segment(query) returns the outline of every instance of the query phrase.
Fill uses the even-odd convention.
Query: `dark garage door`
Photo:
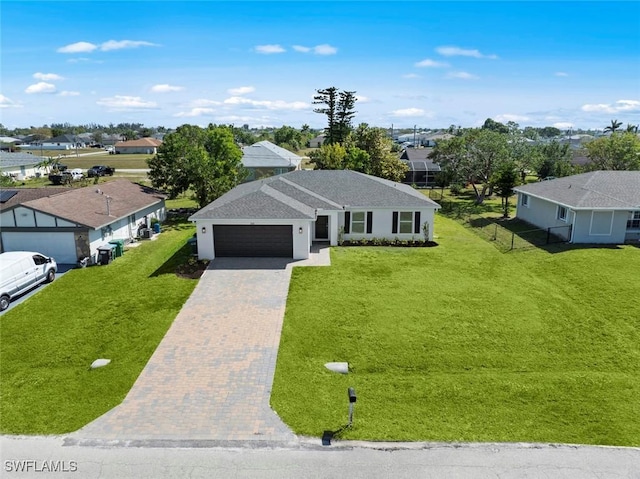
[[[214,225],[214,245],[216,257],[293,257],[292,225]]]

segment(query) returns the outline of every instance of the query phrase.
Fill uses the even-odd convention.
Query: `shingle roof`
[[[47,197],[69,191],[73,188],[68,188],[60,187],[62,188],[43,187],[41,188],[3,188],[2,191],[5,192],[12,191],[17,193],[4,203],[0,203],[0,212],[8,210],[26,202],[40,198]]]
[[[356,172],[347,170],[297,170],[285,174],[243,184],[235,188],[191,216],[189,220],[204,219],[314,219],[316,209],[337,210],[356,207],[369,208],[422,208],[426,207],[439,208],[438,204],[429,199],[409,186]]]
[[[268,141],[261,141],[242,149],[243,155],[242,162],[245,167],[252,168],[285,167],[297,167],[303,159],[289,151],[274,144]]]
[[[27,153],[17,152],[8,152],[0,151],[0,168],[4,169],[5,168],[21,166],[34,165],[40,163],[44,158]]]
[[[122,141],[117,142],[115,146],[118,147],[149,147],[147,146],[156,147],[162,145],[162,141],[154,138],[145,137],[137,140]]]
[[[576,209],[640,209],[640,171],[595,171],[592,172],[519,186],[514,190],[545,199]]]
[[[115,180],[94,186],[73,189],[64,193],[34,200],[23,203],[23,206],[59,217],[69,221],[97,229],[161,201],[164,197],[155,190],[126,180]],[[111,198],[109,202],[109,217],[107,213],[107,197]]]

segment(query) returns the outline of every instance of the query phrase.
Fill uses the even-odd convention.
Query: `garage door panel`
[[[292,225],[214,225],[214,248],[216,257],[293,257]]]
[[[41,253],[47,256],[52,256],[59,264],[75,264],[77,260],[74,233],[35,233],[13,232],[2,232],[2,238],[4,251],[33,251]]]

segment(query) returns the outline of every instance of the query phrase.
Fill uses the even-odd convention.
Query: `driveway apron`
[[[296,263],[289,260],[269,258],[219,258],[211,263],[127,396],[123,403],[70,436],[74,439],[126,440],[183,440],[296,442],[295,436],[271,409],[269,402],[292,267]],[[329,255],[327,249],[313,259],[298,264],[327,264]]]

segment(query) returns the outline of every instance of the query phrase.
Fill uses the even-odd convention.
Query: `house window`
[[[347,211],[345,214],[345,221],[344,232],[347,234],[351,233],[358,234],[371,234],[373,226],[373,212],[353,212]]]
[[[635,211],[630,213],[630,218],[627,222],[627,229],[640,229],[640,211]]]
[[[392,225],[392,234],[402,233],[403,234],[415,234],[420,233],[420,225],[421,223],[420,219],[421,213],[418,211],[414,212],[393,212]]]
[[[529,207],[529,196],[526,194],[521,194],[521,205],[525,207]]]
[[[567,222],[567,217],[568,213],[567,212],[567,208],[562,206],[558,206],[557,213],[557,219],[564,222]]]

